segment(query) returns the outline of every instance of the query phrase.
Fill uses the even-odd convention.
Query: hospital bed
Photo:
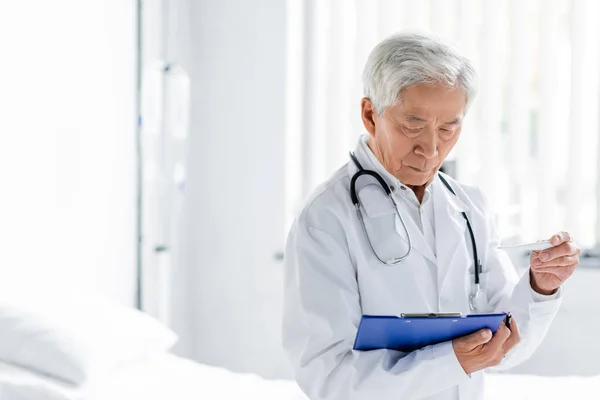
[[[157,321],[144,313],[104,301],[84,299],[83,295],[68,295],[61,303],[48,294],[34,305],[27,304],[27,298],[17,301],[0,293],[0,400],[116,400],[135,399],[212,400],[221,399],[308,400],[293,381],[264,379],[254,374],[233,372],[224,368],[202,364],[170,353],[177,336]],[[587,377],[545,377],[522,374],[491,374],[487,374],[486,399],[542,399],[549,400],[570,398],[579,399],[600,399],[600,375]]]

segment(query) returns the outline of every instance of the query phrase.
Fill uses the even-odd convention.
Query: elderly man
[[[479,189],[462,184],[437,171],[460,137],[463,120],[476,92],[476,74],[470,62],[449,46],[435,38],[412,34],[399,34],[382,41],[373,50],[363,71],[364,95],[361,104],[361,115],[367,134],[360,138],[350,161],[314,191],[293,224],[286,245],[283,341],[300,387],[312,399],[480,399],[484,390],[484,371],[489,368],[507,369],[527,359],[542,341],[560,305],[562,294],[561,286],[578,264],[580,250],[563,231],[550,238],[552,248],[531,254],[529,271],[519,277],[507,256],[497,249],[499,238],[484,196]],[[492,313],[510,311],[513,317],[509,328],[502,324],[495,333],[484,330],[443,343],[428,346],[409,353],[384,349],[361,352],[352,349],[361,315],[394,315],[430,312]]]

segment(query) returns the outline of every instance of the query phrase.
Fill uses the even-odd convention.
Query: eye
[[[416,135],[420,133],[421,132],[423,128],[411,128],[404,126],[402,128],[403,132],[409,135]]]
[[[441,128],[439,129],[440,135],[441,135],[445,137],[450,137],[454,134],[455,130],[456,129],[446,128]]]

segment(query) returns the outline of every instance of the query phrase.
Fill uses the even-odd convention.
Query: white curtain
[[[559,230],[569,230],[584,246],[593,246],[598,240],[598,152],[599,71],[600,30],[595,22],[600,14],[598,3],[592,0],[497,1],[473,0],[326,0],[289,0],[290,28],[288,32],[288,77],[287,218],[288,224],[308,193],[347,160],[347,153],[363,130],[358,106],[362,95],[361,72],[369,52],[378,41],[395,32],[409,30],[430,32],[454,42],[474,63],[480,76],[480,92],[467,117],[461,139],[449,158],[456,161],[458,180],[483,187],[496,214],[503,236],[529,240],[545,238]]]

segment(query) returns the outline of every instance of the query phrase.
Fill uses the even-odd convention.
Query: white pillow
[[[128,308],[98,297],[93,297],[75,292],[69,294],[48,292],[44,294],[37,292],[26,295],[0,295],[0,360],[18,365],[65,381],[72,384],[80,385],[92,376],[105,373],[117,366],[157,353],[169,350],[178,340],[177,335],[154,318],[133,308]]]

